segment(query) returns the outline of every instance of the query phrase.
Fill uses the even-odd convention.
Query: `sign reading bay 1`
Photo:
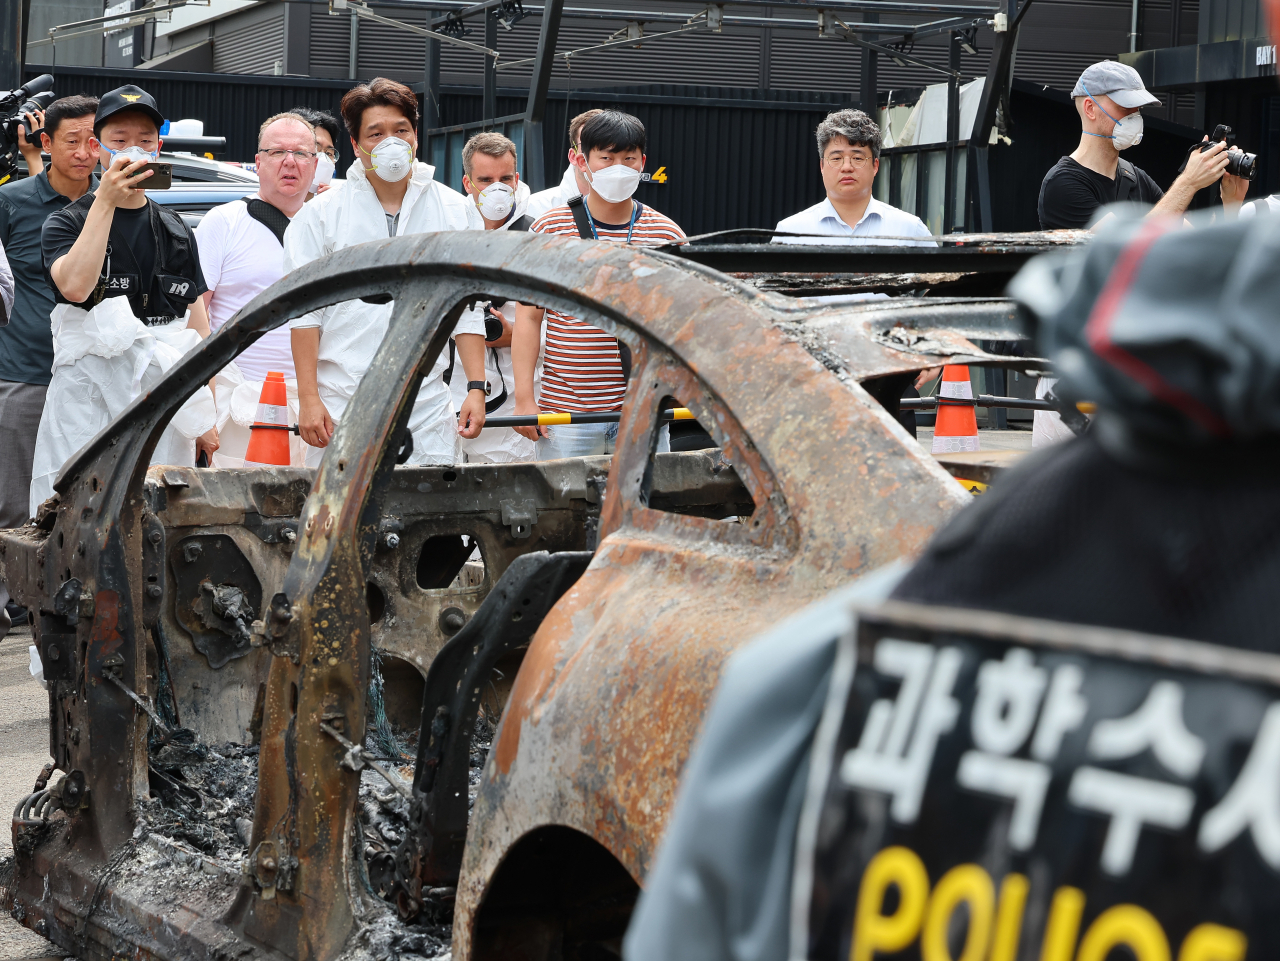
[[[1280,656],[1179,640],[986,613],[893,603],[856,613],[837,657],[830,698],[815,746],[810,791],[800,825],[795,874],[792,958],[867,960],[893,958],[950,961],[1271,961],[1280,958]]]

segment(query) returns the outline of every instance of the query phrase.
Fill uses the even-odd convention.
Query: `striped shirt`
[[[621,410],[625,386],[617,340],[604,330],[549,308],[545,312],[544,368],[539,405],[545,412],[599,412]],[[672,220],[637,201],[641,212],[631,232],[631,242],[636,245],[656,246],[683,239],[684,234]],[[579,237],[579,232],[569,206],[550,209],[531,226],[530,231]],[[614,225],[595,222],[598,239],[626,243],[630,224]]]

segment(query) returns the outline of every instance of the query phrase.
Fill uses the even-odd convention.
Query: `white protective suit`
[[[335,423],[340,420],[363,375],[370,368],[387,330],[394,303],[376,306],[353,299],[290,321],[291,329],[321,328],[317,373],[319,396]],[[284,267],[286,274],[311,261],[339,249],[388,237],[387,219],[359,159],[349,169],[343,189],[327,191],[306,204],[290,223],[284,237]],[[483,220],[471,199],[434,180],[434,167],[415,160],[399,217],[396,236],[437,231],[483,229]],[[414,449],[408,465],[453,464],[461,461],[461,450],[449,392],[441,376],[449,360],[445,349],[424,381],[409,419]],[[464,312],[454,332],[484,334],[483,320],[473,312]],[[308,448],[306,462],[309,467],[319,466],[325,448]]]
[[[534,443],[510,428],[485,428],[476,439],[460,439],[467,463],[508,463],[536,460]],[[491,412],[489,416],[509,416],[515,413],[515,384],[510,348],[485,348],[486,404],[506,392],[506,400],[501,406]],[[511,224],[525,216],[531,194],[528,186],[521,181],[516,192],[513,212],[498,230],[508,230]],[[449,385],[455,410],[460,410],[467,393],[465,372],[456,364]],[[515,320],[516,302],[508,302],[497,307],[511,323]],[[483,325],[483,311],[477,308],[475,312]],[[535,391],[538,378],[535,374]]]
[[[575,175],[575,168],[571,165],[565,172],[560,183],[556,186],[535,193],[530,196],[525,212],[535,220],[553,208],[565,205],[571,197],[578,196],[580,192]]]
[[[51,315],[54,352],[53,370],[38,431],[34,454],[30,500],[32,518],[42,502],[53,495],[53,485],[64,464],[144,392],[152,390],[167,370],[203,341],[197,331],[188,328],[186,316],[161,326],[148,327],[135,317],[125,296],[104,298],[92,311],[68,304],[57,304]],[[208,386],[202,386],[183,404],[163,432],[152,457],[152,465],[195,465],[195,439],[215,426],[216,415],[213,395]]]

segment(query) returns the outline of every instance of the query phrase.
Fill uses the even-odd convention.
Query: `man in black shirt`
[[[55,300],[51,321],[54,346],[53,375],[37,437],[31,492],[32,513],[51,492],[53,482],[66,460],[141,392],[153,387],[165,370],[209,333],[207,313],[200,296],[206,289],[194,236],[181,217],[147,198],[145,184],[154,172],[141,169],[158,155],[163,118],[153,98],[142,89],[128,84],[103,96],[94,119],[94,134],[105,170],[96,189],[46,219],[41,236],[42,260]],[[202,388],[177,414],[156,448],[156,463],[194,464],[196,447],[211,454],[218,447],[211,393]]]
[[[1042,230],[1087,228],[1100,207],[1123,200],[1153,205],[1152,215],[1179,216],[1184,213],[1197,191],[1220,180],[1227,163],[1225,142],[1190,154],[1185,168],[1166,194],[1143,170],[1120,158],[1120,151],[1141,142],[1143,129],[1142,106],[1159,102],[1147,92],[1137,71],[1119,62],[1105,61],[1086,68],[1072,93],[1083,126],[1079,146],[1071,155],[1064,157],[1044,176],[1037,210]],[[1223,182],[1224,201],[1233,200],[1228,194],[1240,189],[1236,178]]]

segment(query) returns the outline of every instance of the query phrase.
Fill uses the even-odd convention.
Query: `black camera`
[[[22,115],[45,109],[57,98],[53,91],[54,79],[52,75],[46,74],[36,78],[19,88],[0,96],[0,183],[6,182],[18,168],[19,146],[32,131]]]
[[[502,320],[492,305],[487,305],[485,309],[485,325],[486,331],[485,338],[486,342],[491,342],[496,340],[502,336],[504,328]]]
[[[1230,126],[1218,124],[1215,128],[1209,141],[1198,146],[1202,153],[1215,144],[1225,140],[1228,145],[1227,153],[1228,163],[1225,172],[1233,176],[1238,177],[1251,181],[1255,179],[1257,171],[1257,154],[1248,153],[1233,145],[1234,137],[1233,130]]]

